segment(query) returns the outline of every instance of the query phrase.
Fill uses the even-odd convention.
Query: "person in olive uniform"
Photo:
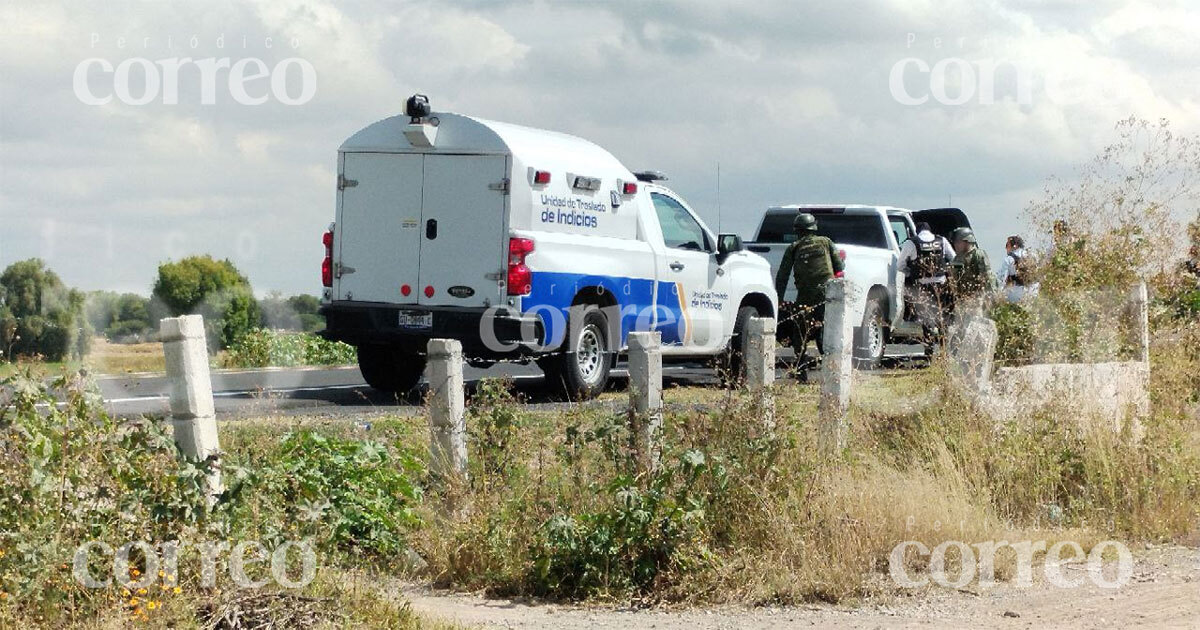
[[[799,213],[794,221],[793,226],[798,238],[786,248],[776,279],[776,288],[784,313],[792,322],[792,345],[799,359],[805,356],[808,341],[817,337],[823,323],[825,304],[825,285],[831,278],[843,276],[844,264],[830,239],[816,234],[818,221],[809,213]],[[795,303],[782,302],[790,279],[794,279],[797,295]]]
[[[982,307],[994,288],[993,282],[994,278],[986,255],[977,245],[976,237],[970,228],[960,227],[952,232],[951,239],[956,255],[951,264],[951,282],[956,312],[964,307]]]

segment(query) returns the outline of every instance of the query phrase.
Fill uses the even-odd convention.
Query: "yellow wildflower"
[[[173,588],[173,592],[176,594],[180,594],[182,591],[181,587],[177,586]]]

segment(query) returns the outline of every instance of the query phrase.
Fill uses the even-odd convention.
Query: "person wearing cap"
[[[978,247],[976,238],[971,228],[962,227],[954,229],[950,237],[956,256],[951,263],[950,280],[956,305],[969,304],[981,306],[994,288],[993,277],[986,254]]]
[[[782,261],[776,276],[776,291],[782,303],[790,278],[794,280],[797,293],[796,301],[792,304],[784,303],[782,308],[791,311],[791,320],[793,327],[792,344],[798,359],[805,358],[808,341],[815,338],[820,331],[824,316],[825,296],[825,285],[831,278],[843,276],[844,264],[830,238],[817,235],[817,222],[811,213],[799,213],[794,221],[793,228],[798,238],[788,246],[783,255]]]
[[[948,297],[946,289],[948,268],[955,255],[950,243],[944,238],[933,233],[928,223],[921,222],[916,225],[917,231],[915,237],[905,241],[901,247],[901,269],[906,275],[906,301],[912,305],[917,321],[921,324],[928,353],[939,343],[939,337],[944,328],[943,319],[946,301]]]

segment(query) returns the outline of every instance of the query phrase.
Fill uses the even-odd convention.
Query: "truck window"
[[[699,251],[711,251],[707,235],[701,226],[681,204],[668,196],[653,192],[651,195],[666,247]]]
[[[902,245],[906,241],[913,237],[909,232],[908,224],[902,217],[890,216],[889,223],[898,245]]]
[[[878,215],[872,214],[840,214],[819,212],[814,214],[817,220],[818,234],[829,238],[837,244],[862,246],[875,248],[890,249],[882,223]],[[766,243],[776,242],[789,243],[796,239],[792,226],[797,212],[770,212],[765,216],[756,241]]]

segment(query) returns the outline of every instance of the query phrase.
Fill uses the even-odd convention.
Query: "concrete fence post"
[[[1134,287],[1131,297],[1131,302],[1134,332],[1137,336],[1136,343],[1136,356],[1138,361],[1149,364],[1150,346],[1150,337],[1148,317],[1148,294],[1146,282],[1141,281]]]
[[[998,330],[995,322],[979,313],[971,313],[958,323],[959,328],[954,335],[954,341],[950,346],[949,354],[956,377],[972,396],[985,396],[991,392],[991,382],[994,365],[994,359],[998,338]]]
[[[848,427],[848,415],[853,366],[852,359],[854,323],[849,311],[852,300],[852,285],[842,279],[833,279],[825,285],[825,309],[823,335],[824,354],[820,378],[821,387],[818,411],[818,447],[823,454],[834,455],[841,452],[846,446]]]
[[[632,438],[638,466],[643,473],[656,469],[661,451],[661,436],[663,419],[661,333],[655,332],[631,332],[628,336],[628,365]]]
[[[212,469],[205,479],[210,508],[223,489],[220,471],[220,450],[203,317],[199,315],[160,319],[160,338],[163,345],[166,373],[170,388],[169,399],[173,436],[182,454],[191,459],[212,462]]]
[[[751,317],[748,321],[745,332],[747,336],[744,359],[747,388],[755,399],[755,404],[761,410],[764,429],[771,434],[775,428],[775,413],[774,398],[771,392],[771,388],[775,380],[775,346],[776,320],[772,318]]]
[[[465,399],[463,375],[463,355],[461,342],[451,339],[429,339],[427,346],[430,394],[429,405],[431,471],[436,477],[465,479],[467,475],[467,459],[465,413]]]

